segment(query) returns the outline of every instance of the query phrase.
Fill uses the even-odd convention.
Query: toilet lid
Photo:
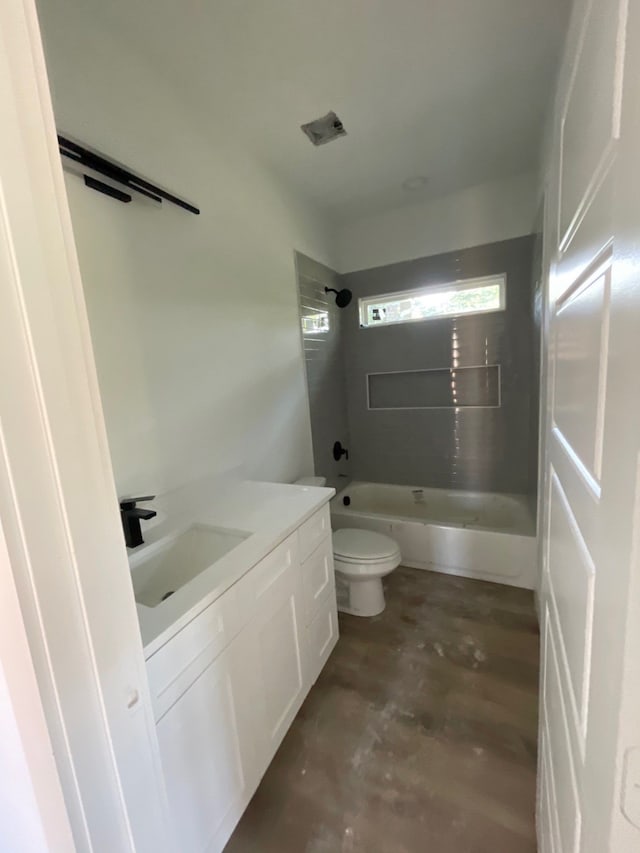
[[[333,552],[336,557],[341,557],[346,559],[367,561],[388,558],[392,557],[398,553],[399,547],[395,541],[388,536],[372,531],[346,528],[337,530],[333,534]]]

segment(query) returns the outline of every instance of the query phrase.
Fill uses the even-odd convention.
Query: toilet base
[[[354,579],[345,577],[336,571],[336,579],[337,605],[340,612],[362,617],[370,617],[378,615],[384,611],[386,605],[381,578]]]

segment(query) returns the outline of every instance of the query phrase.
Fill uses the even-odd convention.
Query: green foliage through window
[[[361,325],[367,327],[410,322],[469,314],[503,310],[505,306],[505,275],[486,279],[469,280],[449,285],[427,287],[405,292],[365,298],[359,300]]]

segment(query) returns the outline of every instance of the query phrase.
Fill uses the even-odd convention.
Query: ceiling
[[[439,196],[469,186],[536,169],[544,124],[569,11],[568,0],[263,0],[111,0],[95,5],[112,30],[120,31],[168,75],[182,97],[270,165],[287,183],[339,220]],[[298,126],[335,109],[349,135],[315,149]],[[428,176],[427,185],[411,193],[402,188],[403,180],[416,176]]]

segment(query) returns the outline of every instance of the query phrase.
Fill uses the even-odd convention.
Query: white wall
[[[221,473],[242,465],[247,476],[285,481],[312,469],[311,438],[298,324],[293,248],[330,264],[329,239],[320,219],[277,184],[271,175],[239,150],[212,138],[217,119],[213,103],[208,117],[188,110],[162,77],[162,69],[153,69],[142,61],[135,45],[111,36],[101,21],[68,8],[63,0],[41,0],[40,14],[58,129],[102,151],[197,204],[203,210],[199,218],[164,202],[162,209],[138,200],[125,205],[85,188],[80,177],[66,178],[87,303],[118,493],[162,492],[204,475]]]
[[[525,235],[533,231],[539,198],[538,177],[534,174],[525,174],[507,180],[474,186],[443,197],[342,223],[339,229],[337,243],[338,271],[345,273],[498,241]]]

